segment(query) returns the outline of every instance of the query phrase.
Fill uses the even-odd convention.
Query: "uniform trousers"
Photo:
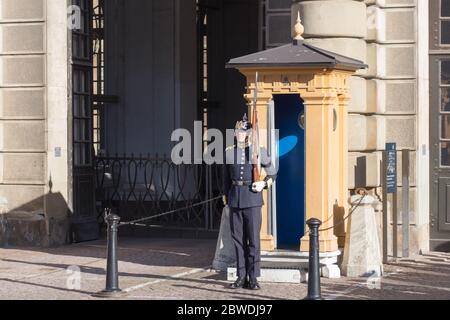
[[[261,207],[254,207],[245,209],[231,208],[230,211],[230,219],[231,233],[235,248],[237,263],[237,273],[238,277],[243,277],[247,276],[251,279],[254,279],[260,276],[260,235],[262,218],[261,211]]]

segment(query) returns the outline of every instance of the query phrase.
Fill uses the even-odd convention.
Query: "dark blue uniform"
[[[264,204],[261,192],[256,192],[252,191],[253,176],[253,166],[251,162],[251,148],[247,147],[243,148],[236,146],[226,149],[225,156],[224,189],[230,209],[230,223],[232,236],[236,251],[238,277],[250,276],[250,280],[260,276],[260,248],[261,208]],[[265,148],[261,148],[261,165],[265,170],[267,175],[264,181],[275,180],[276,176],[276,171]]]

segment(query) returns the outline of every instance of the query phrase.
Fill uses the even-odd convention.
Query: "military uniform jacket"
[[[253,192],[251,188],[253,181],[253,166],[251,162],[251,147],[248,146],[244,148],[234,146],[229,148],[225,151],[224,168],[224,194],[227,196],[228,204],[231,208],[243,209],[263,206],[264,202],[263,201],[262,192]],[[267,175],[265,179],[266,182],[271,179],[276,180],[276,170],[271,161],[266,149],[261,147],[260,154],[261,164]],[[244,185],[238,185],[239,181]]]

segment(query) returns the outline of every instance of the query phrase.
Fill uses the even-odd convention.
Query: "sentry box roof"
[[[354,71],[367,68],[366,64],[359,60],[348,57],[325,50],[316,47],[306,43],[302,40],[294,40],[293,43],[275,48],[244,56],[232,59],[227,63],[226,67],[239,69],[244,68],[283,68],[287,67],[304,68],[329,68]]]

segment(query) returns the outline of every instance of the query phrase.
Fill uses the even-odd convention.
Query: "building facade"
[[[358,188],[365,188],[382,200],[381,156],[387,142],[396,142],[398,150],[411,150],[410,245],[412,252],[449,249],[450,239],[450,215],[448,186],[450,182],[448,142],[450,81],[450,0],[326,0],[304,1],[280,0],[214,0],[208,1],[164,0],[73,0],[0,0],[0,195],[1,217],[0,242],[4,245],[59,245],[73,241],[74,228],[93,239],[98,219],[98,177],[94,167],[105,154],[120,154],[124,160],[140,154],[171,154],[170,132],[181,127],[194,131],[193,120],[203,120],[204,127],[229,129],[245,108],[245,79],[234,70],[225,70],[225,63],[232,58],[290,42],[292,27],[299,11],[305,30],[305,41],[321,48],[364,61],[370,68],[358,72],[350,82],[352,98],[349,108],[349,193]],[[149,189],[147,183],[140,181],[144,189],[143,198]],[[211,214],[205,223],[214,230]],[[165,185],[163,194],[174,194]],[[401,191],[401,165],[398,184]],[[401,209],[401,192],[398,202]]]

